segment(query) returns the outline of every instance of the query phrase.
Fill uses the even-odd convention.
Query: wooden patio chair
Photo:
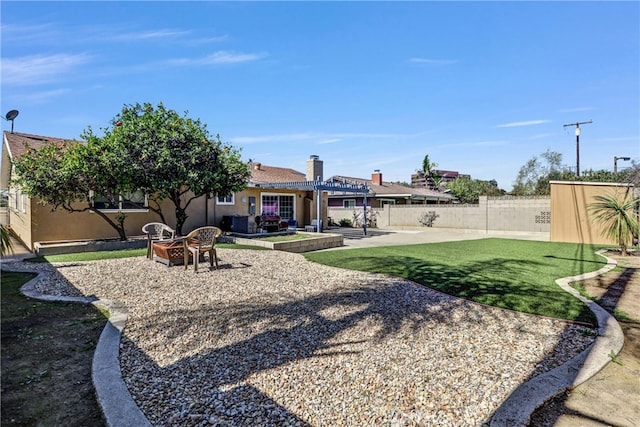
[[[212,226],[206,226],[195,229],[183,238],[184,250],[184,265],[186,270],[188,267],[189,253],[193,254],[194,271],[197,272],[199,260],[201,254],[208,253],[211,267],[215,264],[216,269],[218,269],[217,255],[215,246],[217,237],[221,235],[222,231],[220,228]]]
[[[156,241],[168,240],[172,240],[175,236],[175,231],[166,224],[155,222],[145,224],[142,228],[142,232],[147,235],[147,258],[153,259],[153,254],[152,243]]]

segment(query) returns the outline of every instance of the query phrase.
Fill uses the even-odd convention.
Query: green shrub
[[[352,223],[351,219],[347,218],[343,218],[339,221],[339,225],[342,227],[352,227]]]

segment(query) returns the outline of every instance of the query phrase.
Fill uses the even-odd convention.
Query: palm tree
[[[423,162],[422,169],[417,172],[421,173],[426,179],[426,184],[427,188],[431,189],[438,188],[434,178],[439,178],[439,176],[435,175],[435,169],[438,165],[435,163],[430,161],[429,155],[425,155]]]
[[[631,241],[633,237],[639,235],[639,224],[634,212],[634,208],[640,204],[640,198],[629,197],[628,191],[621,200],[614,194],[594,196],[597,201],[588,205],[588,209],[595,219],[603,224],[602,235],[618,242],[623,256],[627,256],[627,244]]]
[[[9,231],[5,227],[5,226],[0,224],[0,255],[4,256],[8,252],[13,250],[13,246],[12,242],[10,238]]]

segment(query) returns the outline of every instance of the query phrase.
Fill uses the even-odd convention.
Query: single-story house
[[[306,183],[322,178],[323,162],[316,156],[311,156],[307,163],[307,174],[290,169],[265,165],[258,162],[250,162],[252,175],[246,189],[235,194],[212,197],[202,196],[192,202],[187,210],[188,218],[183,227],[184,234],[202,225],[214,225],[224,228],[234,228],[238,231],[251,233],[257,231],[256,216],[263,214],[278,214],[283,221],[296,222],[299,227],[310,224],[318,215],[318,194],[313,186]],[[36,242],[111,239],[118,237],[117,232],[96,214],[91,212],[71,213],[61,209],[54,211],[48,206],[31,199],[18,188],[10,185],[13,170],[11,162],[25,153],[27,146],[37,150],[50,143],[64,144],[70,142],[60,138],[5,131],[3,137],[0,189],[7,189],[9,196],[9,212],[7,222],[13,232],[30,250],[34,250]],[[160,221],[159,216],[148,208],[148,196],[143,194],[122,195],[120,205],[100,209],[114,220],[119,213],[126,213],[125,229],[127,236],[141,235],[141,228],[146,223]],[[161,208],[168,226],[175,227],[175,211],[172,203],[167,200],[161,202]],[[326,218],[326,201],[321,196],[320,213],[322,218]],[[128,197],[136,197],[138,206],[127,204]]]
[[[371,179],[354,178],[343,176],[333,176],[327,180],[329,182],[351,184],[358,184],[368,186],[369,190],[366,196],[367,207],[380,208],[387,204],[396,205],[430,204],[451,203],[453,198],[450,194],[424,188],[417,188],[409,187],[396,183],[383,181],[382,174],[379,170],[375,170],[372,174]],[[328,203],[329,207],[355,208],[364,206],[365,196],[361,194],[345,193],[337,191],[327,193]]]

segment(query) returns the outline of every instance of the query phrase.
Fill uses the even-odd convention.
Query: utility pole
[[[576,127],[575,131],[576,139],[576,176],[579,177],[580,175],[579,153],[579,145],[580,129],[580,125],[583,124],[588,124],[592,123],[592,120],[591,120],[587,122],[579,122],[568,124],[563,125],[563,127],[574,126]]]

